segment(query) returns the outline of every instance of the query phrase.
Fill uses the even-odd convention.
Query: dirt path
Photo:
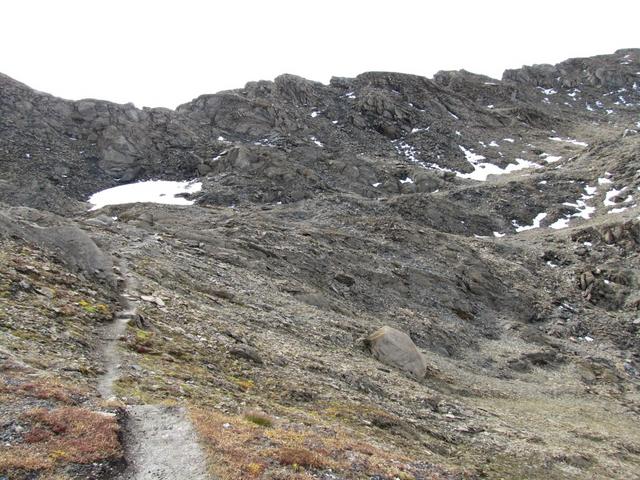
[[[121,262],[119,266],[123,281],[123,292],[120,299],[121,310],[116,312],[114,321],[110,324],[106,326],[102,338],[104,342],[102,354],[104,361],[105,372],[100,376],[97,388],[102,398],[107,399],[114,397],[113,386],[120,374],[119,370],[120,368],[121,358],[118,348],[118,344],[120,337],[125,334],[128,322],[136,317],[137,303],[137,282],[133,276],[129,273],[125,263]]]
[[[116,313],[116,318],[106,329],[103,339],[106,342],[102,353],[105,365],[105,371],[99,379],[97,388],[102,398],[109,399],[114,397],[113,385],[119,376],[120,362],[120,356],[117,350],[119,338],[125,334],[127,324],[129,320],[135,318],[135,308],[130,308]]]
[[[173,408],[154,405],[141,405],[127,408],[128,419],[125,440],[127,451],[128,469],[118,480],[172,480],[179,479],[202,480],[213,478],[207,474],[204,455],[197,441],[196,435],[182,408]]]
[[[127,468],[117,480],[160,480],[179,479],[204,480],[212,478],[207,472],[205,456],[197,440],[196,434],[183,408],[174,408],[155,405],[135,405],[126,407],[126,422],[124,439]],[[129,273],[123,261],[120,267],[124,282],[121,304],[122,310],[116,313],[114,321],[105,328],[103,354],[105,371],[98,380],[98,390],[103,399],[115,398],[113,387],[120,374],[121,355],[119,349],[119,340],[126,331],[127,323],[137,316],[138,287],[134,276]]]

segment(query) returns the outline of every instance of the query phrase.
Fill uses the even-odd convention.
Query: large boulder
[[[366,344],[374,357],[381,362],[399,369],[419,379],[423,378],[426,374],[426,363],[425,359],[409,336],[403,332],[388,326],[384,326],[366,338]]]

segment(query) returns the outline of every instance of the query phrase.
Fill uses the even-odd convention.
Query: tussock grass
[[[254,411],[245,413],[244,418],[250,422],[255,424],[259,426],[266,427],[266,428],[273,427],[274,423],[274,419],[268,415],[261,412]]]

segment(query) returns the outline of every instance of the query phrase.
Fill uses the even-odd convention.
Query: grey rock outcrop
[[[8,236],[39,245],[57,254],[59,259],[65,263],[70,270],[80,273],[103,284],[106,288],[115,290],[116,280],[113,274],[113,264],[110,256],[104,253],[89,236],[74,223],[50,213],[22,207],[0,208],[0,237]]]

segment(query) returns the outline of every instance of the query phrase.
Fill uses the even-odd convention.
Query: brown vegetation
[[[85,464],[120,457],[121,451],[118,435],[119,428],[115,416],[77,407],[63,407],[49,410],[44,408],[33,409],[22,415],[21,419],[29,428],[23,435],[23,443],[0,447],[0,472],[6,473],[15,470],[39,470],[50,469],[58,463],[72,463]]]
[[[330,469],[344,478],[353,479],[379,475],[383,478],[413,478],[409,458],[385,452],[382,447],[368,443],[353,432],[337,426],[315,425],[311,422],[299,423],[278,422],[267,428],[258,425],[247,416],[226,415],[214,410],[194,409],[190,415],[209,453],[214,473],[221,478],[247,479],[276,478],[283,480],[306,479],[315,478],[312,473]]]

